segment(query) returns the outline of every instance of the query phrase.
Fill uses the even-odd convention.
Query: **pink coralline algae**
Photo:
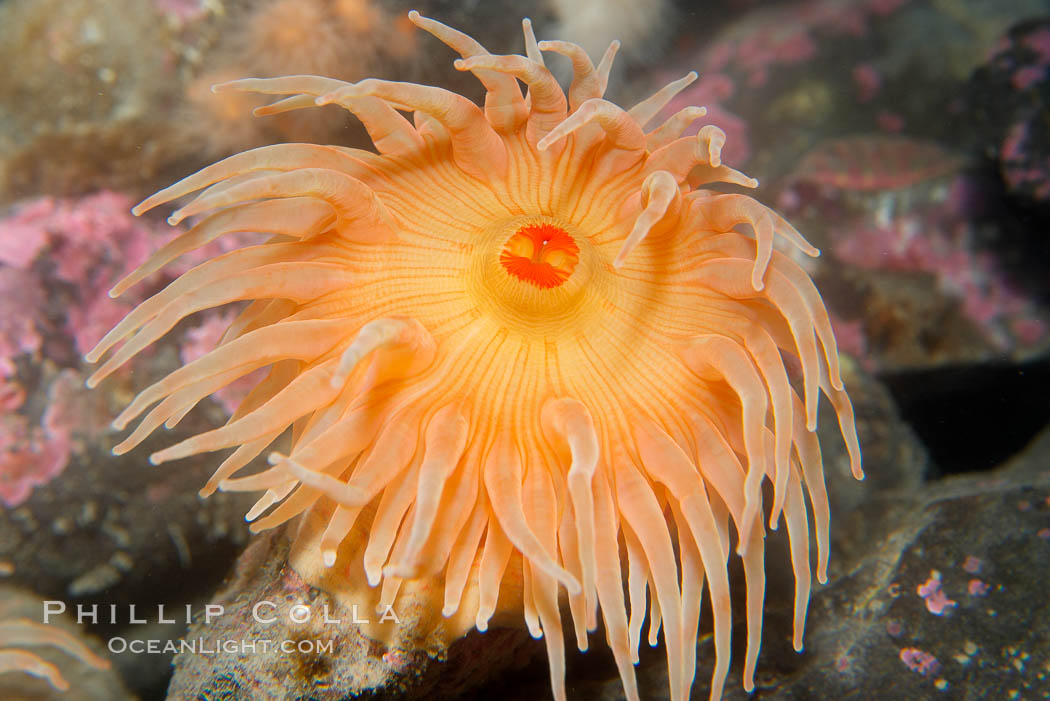
[[[1018,344],[1029,348],[1042,342],[1050,330],[1040,309],[1003,274],[994,255],[977,247],[975,229],[968,210],[973,194],[966,178],[956,174],[964,161],[937,145],[903,137],[862,135],[827,141],[802,158],[779,199],[781,205],[799,208],[812,203],[837,215],[826,218],[840,223],[830,233],[834,258],[858,268],[875,271],[922,272],[934,276],[942,293],[960,301],[962,314],[972,320],[994,346],[1006,350]]]
[[[64,318],[65,332],[74,339],[78,353],[86,352],[101,336],[112,320],[122,318],[129,308],[129,302],[110,300],[107,292],[112,282],[139,265],[154,247],[172,235],[164,229],[136,219],[128,212],[132,203],[125,195],[104,191],[78,199],[40,198],[16,208],[12,214],[0,220],[0,274],[8,277],[0,286],[24,285],[31,289],[35,285],[48,291],[47,295],[29,293],[21,295],[18,304],[5,304],[5,317],[15,315],[17,328],[12,328],[11,318],[0,320],[0,366],[19,353],[32,352],[39,348],[39,335],[45,331],[48,317]],[[56,281],[71,293],[62,302],[68,306],[51,315],[48,302],[54,301]]]
[[[708,110],[702,123],[716,125],[728,134],[722,160],[738,166],[745,165],[750,152],[747,123],[727,104],[739,93],[747,93],[772,83],[771,78],[777,69],[802,66],[819,58],[821,49],[820,40],[825,37],[857,37],[869,34],[872,19],[888,15],[909,1],[905,0],[800,0],[766,8],[750,13],[711,42],[705,42],[702,52],[682,56],[680,62],[698,71],[700,79],[681,92],[663,111],[666,118],[691,105],[700,105]],[[861,102],[871,100],[882,87],[882,77],[874,65],[860,64],[854,72]],[[662,76],[668,81],[681,77],[679,73]],[[737,89],[738,85],[747,86],[747,91]],[[694,127],[685,134],[696,132]]]
[[[1022,46],[1033,54],[1032,64],[1018,66],[1012,77],[1012,82],[1015,88],[1022,91],[1030,88],[1050,76],[1050,28],[1042,28],[1025,36],[1021,41]]]
[[[973,578],[968,582],[967,591],[970,596],[985,596],[990,590],[990,586],[985,582],[977,578]]]
[[[1034,162],[1028,152],[1028,143],[1032,126],[1030,122],[1016,122],[1008,131],[1000,149],[1000,159],[1003,178],[1011,189],[1030,189],[1037,200],[1050,199],[1050,158],[1045,158],[1040,162]]]
[[[928,677],[937,674],[940,670],[940,664],[935,656],[918,648],[910,647],[901,650],[899,655],[900,659],[907,667],[913,671]]]
[[[1018,24],[1002,40],[987,63],[975,76],[981,106],[988,105],[988,123],[989,142],[997,142],[999,166],[1008,193],[1043,206],[1050,201],[1050,131],[1046,127],[1050,111],[1050,20],[1042,19]]]
[[[0,219],[0,377],[0,501],[12,508],[26,501],[34,488],[44,484],[62,472],[80,443],[103,431],[102,417],[110,416],[110,408],[95,405],[103,394],[91,399],[79,369],[80,357],[136,304],[162,284],[200,262],[244,243],[235,240],[212,242],[185,257],[156,278],[140,284],[118,301],[108,297],[109,288],[182,230],[130,215],[132,200],[123,194],[104,191],[78,198],[43,197],[19,204]],[[207,318],[188,334],[189,354],[196,345],[219,342],[214,321]],[[230,412],[239,398],[235,387],[216,399]],[[33,385],[46,401],[29,401],[30,387],[23,386],[23,376],[33,376]]]
[[[38,279],[28,272],[0,264],[0,299],[4,300],[0,307],[0,377],[8,378],[15,374],[14,358],[20,355],[35,353],[40,349],[43,341],[38,325],[39,319],[35,313],[42,308],[45,295]],[[0,228],[0,242],[4,239]]]
[[[38,422],[33,422],[21,408],[25,397],[24,390],[11,382],[0,383],[0,398],[4,412],[0,416],[0,500],[10,508],[25,502],[35,487],[45,484],[63,472],[79,442],[96,439],[106,427],[107,408],[99,406],[100,397],[84,388],[84,378],[76,371],[68,368],[59,372],[48,388],[46,407]]]
[[[45,484],[63,471],[70,456],[71,449],[67,438],[61,434],[55,435],[39,426],[32,426],[24,415],[6,412],[0,415],[0,500],[9,507],[17,506],[26,501],[35,487]]]
[[[809,0],[774,8],[767,13],[756,13],[754,20],[723,39],[714,43],[706,52],[700,66],[702,73],[731,70],[735,73],[742,73],[747,84],[753,87],[764,85],[769,79],[771,71],[777,67],[804,63],[817,57],[819,52],[815,33],[837,36],[859,37],[867,34],[871,18],[890,14],[906,4],[907,0],[864,0],[853,2],[842,2],[838,0]]]
[[[121,194],[105,191],[79,198],[62,199],[43,197],[20,204],[0,219],[0,369],[0,501],[12,508],[26,501],[34,488],[44,484],[63,472],[79,442],[104,429],[101,420],[110,410],[91,405],[78,369],[79,359],[148,289],[119,302],[108,297],[108,288],[177,232],[170,228],[131,216],[132,200]],[[45,401],[29,401],[34,387]],[[33,378],[33,386],[23,386],[25,373]]]
[[[1047,336],[1048,327],[1030,301],[1001,274],[992,255],[974,250],[972,228],[964,222],[947,225],[912,215],[895,216],[882,224],[873,222],[834,232],[834,254],[837,259],[865,269],[925,272],[934,275],[942,292],[961,300],[963,313],[984,330],[990,341],[1002,348],[1010,347],[1012,337],[1029,347],[1040,342]]]
[[[791,176],[792,183],[812,184],[820,187],[853,192],[873,192],[904,189],[958,171],[964,162],[962,158],[931,142],[906,137],[872,134],[824,140],[802,157]]]
[[[928,580],[917,588],[917,594],[924,599],[928,611],[936,615],[944,615],[957,605],[957,602],[949,599],[944,592],[942,586],[941,575],[937,572],[933,572]]]
[[[852,76],[856,87],[858,100],[863,103],[870,102],[878,93],[881,89],[882,85],[882,77],[878,70],[870,63],[862,63],[856,65],[852,71]]]

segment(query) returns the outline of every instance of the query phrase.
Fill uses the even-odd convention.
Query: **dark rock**
[[[1046,698],[1050,693],[1047,666],[1050,662],[1050,603],[1045,591],[1046,564],[1050,557],[1050,429],[1013,460],[995,472],[933,481],[924,487],[879,491],[866,506],[881,517],[864,522],[853,536],[871,543],[859,557],[849,552],[835,553],[830,584],[816,591],[810,603],[804,654],[795,654],[790,645],[790,604],[771,589],[767,597],[763,649],[756,676],[757,695],[745,695],[739,684],[739,663],[734,664],[724,698],[733,701],[755,698],[803,701],[822,699],[883,699],[889,694],[910,699]],[[667,698],[665,662],[651,656],[638,673],[644,698]],[[575,699],[622,699],[618,678],[603,682],[588,681],[575,691]],[[701,640],[694,698],[705,698],[713,656],[712,641]],[[835,529],[859,527],[839,518]],[[734,634],[739,638],[743,632],[739,619]],[[734,659],[739,661],[743,650],[734,648]]]
[[[1050,215],[1050,176],[1050,18],[1044,17],[1023,22],[1012,27],[1000,41],[990,59],[976,70],[967,87],[968,112],[973,121],[972,132],[977,147],[987,156],[995,160],[1008,193],[1030,207],[1044,208],[1043,215]]]

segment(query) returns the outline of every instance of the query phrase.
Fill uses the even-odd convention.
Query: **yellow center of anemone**
[[[494,222],[482,231],[467,270],[467,288],[469,297],[481,314],[497,322],[500,326],[527,336],[556,336],[561,328],[576,328],[597,309],[600,299],[608,297],[610,283],[600,252],[573,224],[547,216],[523,215]]]

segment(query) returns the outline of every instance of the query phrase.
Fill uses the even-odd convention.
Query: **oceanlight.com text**
[[[112,654],[172,654],[185,653],[206,655],[223,654],[233,655],[244,654],[267,654],[275,651],[284,654],[334,654],[334,640],[313,640],[309,639],[287,640],[258,639],[252,640],[222,639],[217,640],[191,639],[171,640],[149,639],[128,639],[121,637],[109,638],[107,646]]]

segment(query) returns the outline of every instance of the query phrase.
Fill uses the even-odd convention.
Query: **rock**
[[[1029,208],[1041,208],[1043,217],[1050,215],[1050,151],[1050,140],[1046,126],[1050,116],[1050,18],[1044,17],[1019,23],[1001,37],[992,56],[976,70],[966,87],[966,100],[973,122],[968,133],[975,142],[975,147],[995,161],[1007,192]]]
[[[1045,594],[1045,564],[1050,559],[1050,436],[1048,429],[1016,458],[994,472],[949,478],[916,487],[875,491],[864,508],[879,516],[860,523],[839,518],[837,527],[855,531],[848,540],[866,539],[868,549],[834,552],[829,586],[817,589],[810,603],[804,654],[794,653],[790,640],[790,601],[768,594],[762,652],[755,680],[762,699],[882,698],[887,688],[907,699],[1045,698],[1050,692],[1050,601]],[[641,667],[640,676],[643,698],[666,698],[667,681],[664,663],[655,655]],[[582,680],[575,691],[575,699],[623,699],[614,670],[609,681]],[[705,698],[713,653],[712,641],[701,640],[695,698]],[[737,701],[753,698],[731,683],[723,699]],[[734,650],[736,674],[742,650]]]
[[[951,478],[931,483],[917,493],[897,492],[879,530],[869,531],[879,547],[813,599],[806,654],[789,673],[776,672],[767,678],[765,698],[828,698],[859,690],[894,689],[894,693],[912,699],[971,698],[1008,698],[1012,689],[1022,698],[1043,698],[1050,692],[1045,669],[1050,660],[1050,601],[1045,594],[1044,569],[1035,564],[1050,561],[1050,439],[1050,432],[1044,432],[1022,455],[994,473]]]
[[[210,603],[223,609],[208,622],[200,616],[185,638],[206,649],[221,650],[216,654],[179,654],[175,659],[175,674],[167,695],[172,701],[197,698],[264,701],[298,698],[333,701],[371,695],[392,699],[454,699],[510,668],[520,667],[535,653],[543,654],[522,630],[497,628],[483,634],[474,631],[446,648],[420,649],[381,644],[363,635],[356,621],[375,620],[380,616],[365,606],[346,605],[304,582],[288,564],[289,548],[285,528],[258,535],[238,561],[234,575]]]

